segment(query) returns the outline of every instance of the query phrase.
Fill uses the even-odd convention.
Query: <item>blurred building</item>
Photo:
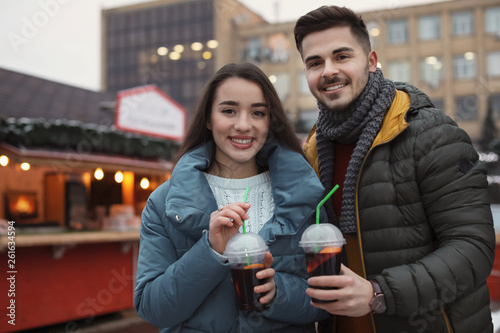
[[[296,50],[293,35],[294,22],[270,24],[236,0],[161,0],[152,2],[106,10],[103,14],[102,76],[104,89],[114,91],[147,84],[155,84],[191,113],[203,86],[217,69],[231,61],[247,61],[255,63],[267,73],[278,91],[290,120],[299,136],[309,132],[317,117],[316,101],[309,92],[300,56]],[[438,108],[442,109],[463,127],[475,142],[481,138],[483,125],[488,109],[492,110],[494,121],[500,121],[500,6],[497,0],[455,0],[410,7],[398,7],[361,13],[370,31],[373,47],[378,53],[380,65],[387,77],[393,80],[410,82],[428,94]]]
[[[500,4],[498,0],[455,0],[417,6],[393,8],[361,13],[370,31],[373,49],[377,51],[380,64],[385,76],[393,80],[410,82],[429,95],[437,107],[442,109],[464,128],[475,142],[481,138],[483,125],[488,109],[492,111],[495,122],[500,124]],[[316,100],[311,96],[303,72],[302,61],[295,47],[293,32],[295,22],[239,28],[228,50],[233,52],[231,58],[256,63],[270,76],[298,133],[307,133],[317,118]]]
[[[392,11],[379,11],[365,14],[374,43],[374,47],[378,52],[383,69],[387,76],[396,81],[409,81],[428,94],[436,105],[457,121],[462,128],[476,141],[481,137],[483,124],[489,106],[494,110],[494,120],[500,120],[500,3],[496,0],[479,0],[473,1],[457,0],[422,6],[402,8]]]
[[[104,90],[113,91],[150,84],[154,84],[180,104],[190,113],[193,109],[204,85],[218,68],[232,60],[230,56],[236,27],[252,26],[266,24],[263,19],[235,0],[161,0],[106,10],[102,14],[102,86]]]

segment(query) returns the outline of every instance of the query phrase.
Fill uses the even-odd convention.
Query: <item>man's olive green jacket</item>
[[[376,333],[408,332],[453,332],[460,333],[493,332],[486,279],[490,273],[494,259],[495,237],[487,187],[486,171],[466,132],[459,128],[453,120],[435,108],[425,94],[409,84],[397,83],[396,97],[367,156],[363,162],[357,184],[356,201],[358,234],[365,278],[377,280],[385,294],[387,309],[385,314],[373,315]],[[305,147],[310,163],[318,171],[315,131],[313,130]]]

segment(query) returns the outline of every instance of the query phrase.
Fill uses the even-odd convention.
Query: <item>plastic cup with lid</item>
[[[230,265],[232,278],[240,310],[249,311],[262,310],[264,306],[259,302],[259,298],[263,296],[254,292],[254,287],[265,283],[265,280],[261,280],[256,278],[255,274],[259,271],[264,269],[264,262],[265,254],[269,249],[264,240],[260,235],[248,232],[244,234],[239,233],[234,236],[228,241],[224,254],[227,258]]]
[[[335,225],[328,223],[320,223],[311,225],[306,229],[302,235],[299,245],[304,250],[307,262],[307,270],[310,277],[328,275],[337,275],[340,273],[342,253],[343,246],[346,242],[340,230]],[[332,301],[322,301],[313,299],[313,301],[319,303]],[[320,288],[323,289],[333,289],[331,288]]]

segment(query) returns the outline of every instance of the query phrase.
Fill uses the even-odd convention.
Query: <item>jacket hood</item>
[[[301,226],[305,226],[304,220],[311,218],[324,194],[324,189],[311,166],[300,154],[293,152],[279,144],[276,140],[269,139],[256,157],[260,165],[268,165],[271,177],[271,182],[275,204],[275,212],[271,220],[267,222],[258,233],[269,242],[273,242],[277,235],[292,235],[298,232]],[[189,152],[182,157],[173,170],[170,181],[170,188],[166,197],[166,212],[167,218],[174,227],[191,238],[196,239],[200,237],[203,231],[209,227],[210,214],[217,209],[217,204],[209,185],[203,173],[210,165],[213,149],[213,142],[208,142]],[[326,214],[321,214],[322,219],[326,219]]]
[[[395,82],[395,86],[397,90],[403,91],[407,93],[410,97],[410,110],[417,110],[423,108],[434,108],[435,106],[427,95],[416,87],[408,83],[404,82]]]

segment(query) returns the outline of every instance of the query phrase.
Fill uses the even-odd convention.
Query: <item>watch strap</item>
[[[380,286],[378,282],[373,280],[369,280],[369,281],[372,285],[372,287],[374,291],[374,296],[375,296],[379,294],[383,294],[383,293]]]
[[[385,297],[380,286],[378,282],[373,280],[369,280],[372,286],[374,293],[373,292],[373,297],[369,304],[373,313],[384,313],[386,310]]]

